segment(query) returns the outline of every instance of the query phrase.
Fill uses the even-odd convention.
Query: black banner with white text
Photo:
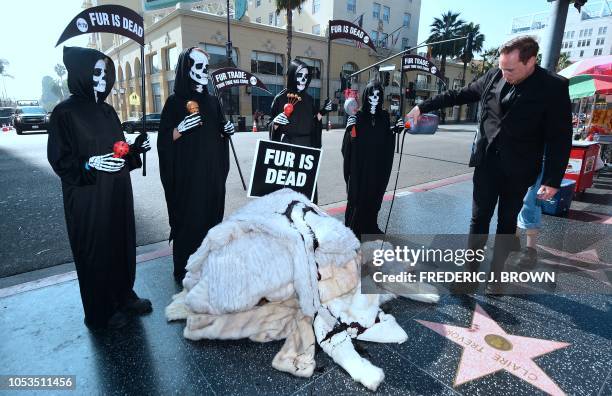
[[[69,39],[78,35],[102,32],[117,34],[131,39],[138,43],[140,46],[144,46],[144,28],[143,17],[139,15],[132,9],[118,5],[101,5],[84,10],[74,17],[65,29],[56,44],[56,46]]]
[[[284,188],[290,188],[313,200],[317,181],[322,150],[314,148],[258,139],[255,153],[248,195],[250,197],[259,197]]]

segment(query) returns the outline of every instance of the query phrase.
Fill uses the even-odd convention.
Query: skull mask
[[[299,92],[303,91],[306,87],[308,80],[308,75],[309,73],[308,68],[299,68],[296,73],[296,83],[298,92]]]
[[[370,112],[371,114],[375,114],[380,100],[380,90],[376,89],[372,90],[372,94],[368,96],[368,100],[370,107]]]
[[[190,52],[189,56],[192,62],[192,65],[190,69],[189,74],[190,78],[195,82],[195,90],[200,93],[203,92],[203,86],[207,85],[209,77],[208,72],[208,68],[209,62],[208,58],[205,53],[197,49],[195,49]]]
[[[95,97],[97,103],[98,99],[98,93],[104,93],[106,89],[106,76],[107,72],[106,67],[106,60],[100,59],[94,64],[93,81],[93,88]]]

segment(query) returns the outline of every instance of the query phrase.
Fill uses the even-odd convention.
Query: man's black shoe
[[[463,295],[472,294],[476,292],[479,286],[479,282],[455,282],[451,284],[449,289],[452,294]]]
[[[499,297],[504,295],[504,289],[501,285],[497,284],[488,283],[485,288],[485,295],[489,296],[490,297]]]
[[[105,325],[94,324],[90,323],[86,320],[84,321],[89,330],[96,332],[101,332],[107,330],[113,330],[120,329],[126,326],[129,322],[129,317],[124,313],[120,311],[116,311],[111,317]]]
[[[121,309],[121,311],[129,314],[138,315],[144,315],[152,312],[152,305],[150,300],[136,297],[136,298],[128,300]]]
[[[527,247],[522,249],[517,253],[513,259],[513,263],[517,268],[529,270],[535,268],[537,264],[537,250],[531,247]]]

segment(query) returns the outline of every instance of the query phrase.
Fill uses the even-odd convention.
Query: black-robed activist
[[[521,36],[511,40],[500,47],[499,68],[492,69],[479,79],[458,91],[449,91],[427,100],[413,109],[407,116],[417,118],[420,113],[451,106],[480,101],[479,128],[473,146],[469,165],[475,168],[473,179],[473,200],[470,227],[470,249],[481,249],[486,241],[490,223],[494,210],[498,206],[497,233],[491,269],[497,275],[504,270],[505,261],[511,251],[520,250],[520,243],[516,235],[517,218],[527,189],[534,184],[543,167],[542,185],[538,193],[538,198],[544,200],[552,198],[558,190],[566,168],[571,148],[572,134],[572,119],[568,85],[568,80],[544,69],[535,63],[539,45],[531,36]],[[503,292],[502,283],[488,283],[486,293],[497,294]],[[465,283],[455,291],[473,292],[478,285]],[[475,271],[479,268],[473,261],[467,270]]]
[[[140,135],[123,158],[115,157],[114,150],[115,142],[125,142],[120,121],[114,109],[104,101],[111,90],[115,80],[115,69],[112,60],[101,52],[92,49],[75,47],[64,47],[63,59],[68,75],[68,85],[71,96],[56,106],[51,115],[47,149],[49,162],[55,172],[61,179],[67,230],[76,268],[85,316],[85,323],[90,329],[119,328],[128,323],[128,314],[144,314],[152,311],[150,300],[139,298],[133,290],[135,276],[136,252],[135,223],[130,171],[142,165],[139,154],[149,150],[150,146],[146,135]]]
[[[306,92],[312,78],[312,74],[308,66],[302,61],[296,59],[291,61],[287,73],[287,88],[282,90],[273,100],[270,114],[274,117],[269,127],[270,139],[292,144],[316,148],[322,148],[322,117],[332,110],[332,104],[328,97],[320,110],[316,108],[313,98]],[[285,111],[285,106],[289,102],[292,106],[292,111]],[[313,202],[317,202],[317,192]]]
[[[229,149],[228,136],[234,133],[233,124],[224,118],[218,98],[208,93],[209,73],[208,69],[209,61],[208,55],[200,48],[192,47],[185,50],[180,54],[176,68],[174,92],[167,100],[162,111],[157,145],[159,154],[160,175],[165,194],[171,231],[168,239],[173,242],[174,279],[179,283],[183,279],[188,258],[201,244],[209,229],[221,222],[224,214],[225,198],[225,185],[229,170]]]
[[[395,141],[394,133],[403,131],[403,124],[400,119],[395,126],[391,126],[390,116],[388,112],[382,108],[384,93],[382,85],[376,81],[370,81],[362,93],[362,108],[356,115],[348,117],[342,148],[342,152],[344,159],[344,176],[347,187],[347,208],[345,214],[345,225],[353,230],[356,236],[360,239],[363,234],[383,234],[377,223],[378,213],[380,209],[392,169]]]

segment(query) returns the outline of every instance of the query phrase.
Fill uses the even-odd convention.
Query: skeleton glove
[[[198,113],[197,113],[186,116],[184,119],[177,127],[177,129],[179,133],[183,133],[201,124],[201,115]]]
[[[139,134],[134,141],[130,146],[130,152],[136,153],[137,154],[141,154],[146,152],[150,150],[151,148],[149,138],[147,134]]]
[[[323,107],[319,110],[319,115],[320,113],[323,117],[324,116],[330,112],[332,111],[332,103],[330,99],[329,98],[325,100]]]
[[[223,135],[228,137],[233,135],[235,132],[235,128],[232,122],[228,120],[224,125],[223,128]]]
[[[113,173],[119,171],[125,165],[125,160],[121,158],[113,158],[113,152],[105,155],[99,156],[94,156],[90,157],[88,161],[85,165],[85,168],[89,170],[91,168],[106,172]]]
[[[345,129],[347,130],[354,126],[356,123],[356,116],[352,115],[351,115],[349,116],[348,116],[346,128]]]
[[[402,119],[403,118],[399,118],[396,123],[395,126],[392,127],[392,132],[397,134],[402,133],[405,127],[404,128],[404,123]]]
[[[279,114],[273,119],[273,123],[279,125],[287,125],[289,124],[289,120],[286,115],[283,112]]]

